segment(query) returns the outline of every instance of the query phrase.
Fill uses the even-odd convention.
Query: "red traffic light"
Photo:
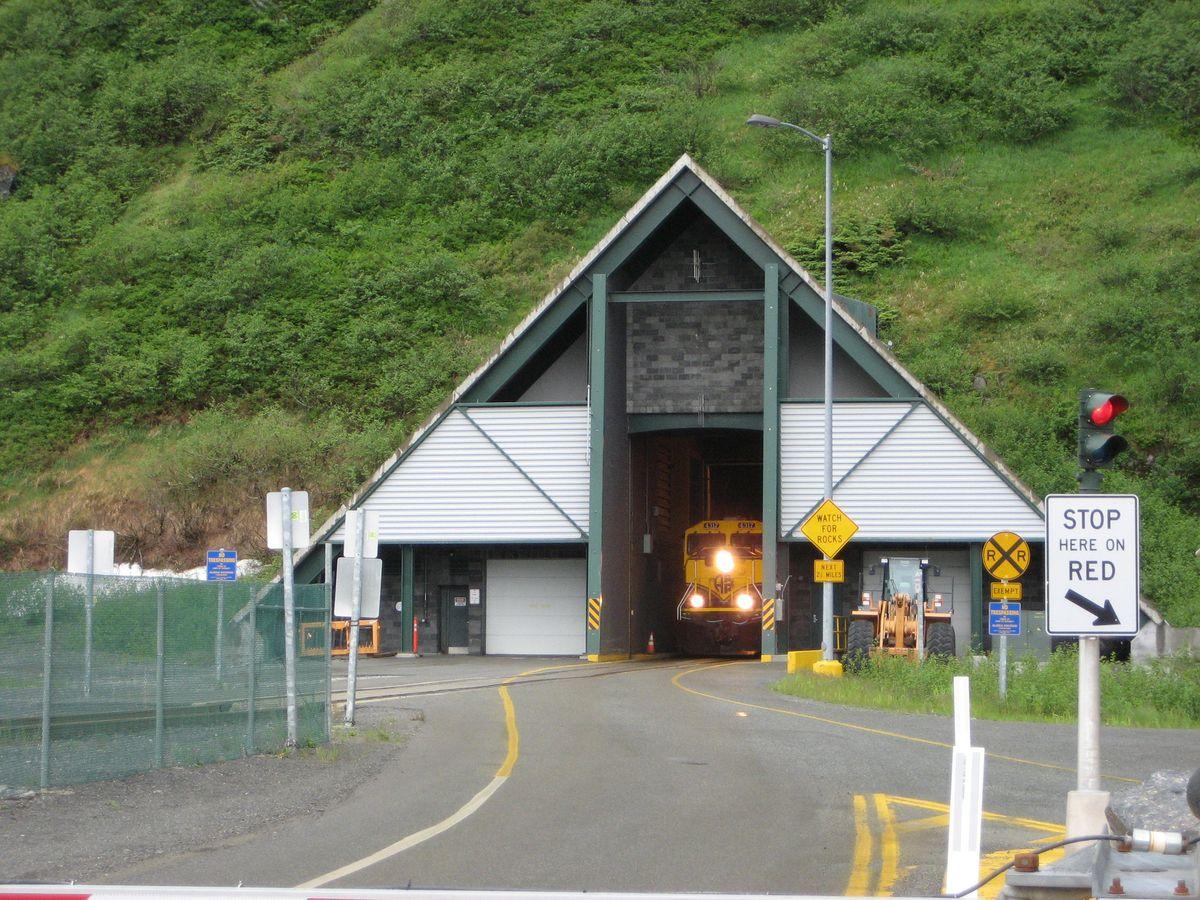
[[[1118,416],[1129,408],[1129,401],[1120,394],[1095,394],[1089,403],[1088,418],[1093,425],[1100,427],[1107,426]]]

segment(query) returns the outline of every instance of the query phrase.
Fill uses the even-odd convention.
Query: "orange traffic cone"
[[[655,652],[654,634],[651,631],[648,641],[646,651],[649,654],[654,654]]]

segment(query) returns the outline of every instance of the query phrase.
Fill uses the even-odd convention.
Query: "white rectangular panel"
[[[490,560],[487,565],[487,591],[485,599],[485,632],[486,650],[489,655],[551,655],[578,656],[585,652],[586,559],[544,559]]]

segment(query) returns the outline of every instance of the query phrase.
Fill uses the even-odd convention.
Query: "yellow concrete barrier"
[[[812,668],[815,663],[821,660],[822,654],[822,650],[801,650],[797,651],[789,651],[787,655],[787,670],[788,674],[794,674],[799,671]]]
[[[836,660],[820,660],[813,664],[813,670],[814,674],[840,678],[843,674],[843,666],[841,662]]]

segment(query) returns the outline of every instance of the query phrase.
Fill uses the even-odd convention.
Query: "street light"
[[[800,126],[755,113],[745,123],[753,127],[789,129],[798,132],[821,146],[825,156],[825,313],[824,336],[824,444],[823,475],[825,499],[832,499],[833,417],[832,390],[833,352],[832,330],[833,324],[832,221],[832,135],[820,136]],[[822,656],[825,661],[834,660],[833,620],[833,586],[831,582],[823,582],[822,628]]]

